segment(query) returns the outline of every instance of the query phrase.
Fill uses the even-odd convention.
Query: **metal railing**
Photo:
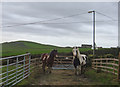
[[[55,58],[54,61],[53,69],[74,69],[73,62],[73,56],[59,56]]]
[[[0,62],[1,60],[4,64],[3,63],[1,67],[0,65],[0,69],[2,69],[2,73],[0,73],[0,78],[1,76],[0,81],[0,86],[4,86],[2,87],[7,86],[9,86],[10,87],[18,83],[30,75],[30,67],[31,57],[30,53],[25,54],[16,56],[14,56],[4,58],[0,58]]]

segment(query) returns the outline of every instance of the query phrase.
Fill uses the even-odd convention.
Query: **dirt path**
[[[115,76],[115,75],[103,72],[99,73],[96,73],[96,71],[90,68],[87,69],[85,74],[85,78],[84,76],[78,76],[74,75],[74,70],[52,70],[52,73],[50,74],[43,74],[42,69],[41,70],[39,66],[38,68],[35,68],[29,77],[25,79],[20,83],[17,85],[120,85],[117,81],[117,76]]]
[[[30,85],[88,85],[92,84],[90,80],[89,79],[84,77],[85,76],[78,76],[74,75],[74,70],[53,70],[51,74],[44,74],[41,72],[37,71],[37,73],[38,74],[34,75],[35,81],[30,83],[32,84]]]

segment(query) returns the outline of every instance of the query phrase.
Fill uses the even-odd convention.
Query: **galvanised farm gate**
[[[73,59],[72,58],[74,57],[70,56],[60,56],[56,58],[55,57],[54,66],[53,64],[53,69],[74,69],[73,63]]]
[[[1,64],[0,69],[1,73],[0,71],[0,78],[1,76],[0,81],[0,86],[4,87],[5,86],[9,87],[13,86],[21,81],[27,77],[32,73],[30,72],[33,72],[36,67],[38,67],[39,64],[40,66],[40,58],[37,58],[31,59],[31,57],[30,53],[26,53],[26,54],[15,56],[8,57],[4,58],[0,58],[0,62],[4,64]]]
[[[4,63],[4,65],[0,66],[0,68],[2,71],[0,74],[1,78],[0,79],[0,85],[3,86],[12,86],[16,84],[22,80],[30,75],[30,60],[31,58],[30,53],[25,54],[16,56],[7,57],[5,58],[1,58],[0,61]]]

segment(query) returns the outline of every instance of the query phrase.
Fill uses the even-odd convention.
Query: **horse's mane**
[[[82,64],[83,60],[83,59],[79,51],[79,49],[77,49],[77,56]]]
[[[76,49],[76,54],[75,58],[78,58],[78,51]]]
[[[77,49],[77,50],[77,54],[79,57],[80,53],[79,49]]]
[[[49,57],[52,58],[54,57],[54,51],[56,50],[52,50]]]

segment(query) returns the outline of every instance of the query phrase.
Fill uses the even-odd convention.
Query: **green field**
[[[24,54],[27,52],[30,52],[32,54],[36,54],[47,53],[51,53],[49,52],[53,49],[57,49],[58,51],[58,53],[68,53],[72,52],[72,48],[68,47],[70,48],[63,47],[59,47],[50,45],[46,45],[38,43],[27,41],[16,41],[14,42],[4,43],[0,44],[1,46],[2,44],[2,57],[9,56],[17,55]],[[92,49],[89,48],[80,48],[81,53],[82,52],[87,51]]]

